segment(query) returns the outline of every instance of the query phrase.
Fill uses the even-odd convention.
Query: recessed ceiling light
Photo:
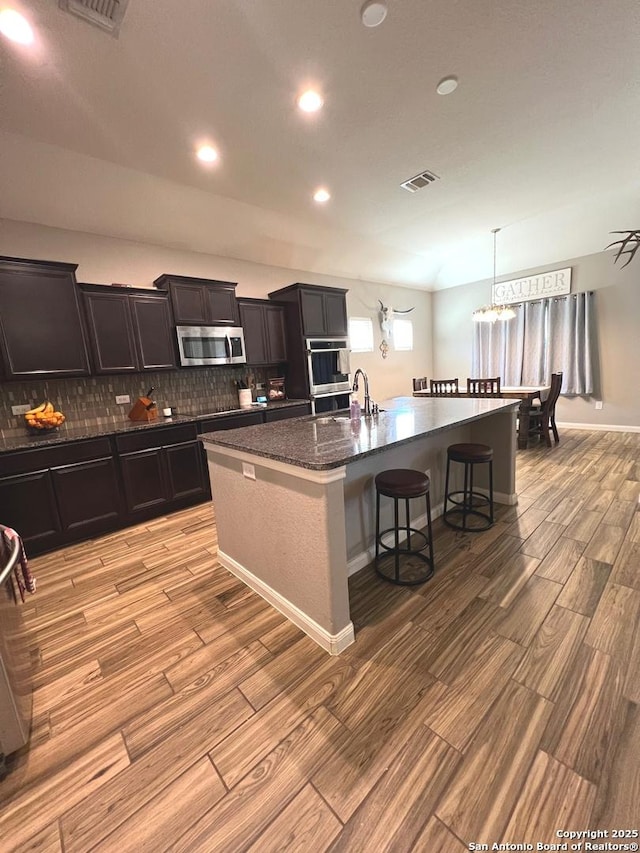
[[[318,203],[326,203],[331,197],[331,196],[327,189],[323,188],[319,188],[314,192],[313,199]]]
[[[298,99],[298,105],[301,110],[305,112],[315,112],[321,109],[324,102],[322,96],[317,92],[313,90],[306,90]]]
[[[11,40],[21,44],[29,44],[33,42],[34,38],[33,31],[28,21],[19,13],[12,9],[3,9],[0,13],[0,32]]]
[[[458,81],[457,77],[453,76],[449,76],[442,79],[438,84],[436,88],[437,93],[441,95],[446,95],[452,93],[458,86]]]
[[[203,162],[208,163],[212,163],[218,159],[218,153],[212,146],[208,145],[204,145],[197,149],[197,157]]]
[[[376,0],[368,0],[363,6],[361,10],[361,15],[362,23],[368,27],[376,27],[382,23],[386,17],[387,13],[387,6],[383,3]]]

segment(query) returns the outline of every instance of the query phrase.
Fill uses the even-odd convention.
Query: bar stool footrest
[[[383,549],[385,553],[379,555],[374,562],[375,572],[382,578],[396,584],[410,586],[424,583],[432,577],[434,573],[433,561],[423,552],[429,545],[429,538],[423,531],[415,528],[409,528],[410,537],[406,540],[409,545],[412,536],[418,535],[425,541],[421,548],[400,547],[387,546],[381,539],[387,534],[395,534],[395,528],[389,528],[379,533],[379,548]],[[395,575],[395,566],[391,565],[392,574],[388,574],[381,570],[379,562],[395,555],[396,553],[402,557],[416,557],[427,565],[427,570],[410,579],[404,579]],[[402,527],[404,533],[408,528]]]
[[[443,522],[452,528],[466,532],[481,532],[490,528],[494,523],[490,515],[475,507],[485,507],[491,508],[491,497],[477,491],[465,494],[464,490],[457,490],[448,494],[447,501],[456,505],[452,508],[447,510],[443,515]],[[472,527],[466,524],[466,516],[473,516],[486,520],[486,525]],[[463,523],[457,523],[448,517],[454,515],[462,515]],[[456,499],[456,495],[463,495],[462,499]]]

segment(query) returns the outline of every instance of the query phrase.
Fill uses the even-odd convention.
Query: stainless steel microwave
[[[192,326],[177,326],[176,330],[181,366],[220,365],[241,364],[246,362],[243,329],[238,327]]]

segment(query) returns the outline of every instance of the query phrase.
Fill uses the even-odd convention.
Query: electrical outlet
[[[115,398],[116,403],[119,404],[126,404],[130,402],[130,396],[128,395],[117,395]]]
[[[242,464],[242,472],[244,477],[256,481],[255,467],[253,464],[244,462]]]
[[[603,401],[599,400],[598,399],[595,403],[595,409],[598,410],[602,410],[603,408]]]
[[[30,404],[20,405],[12,406],[11,409],[13,415],[19,415],[24,414],[32,408]]]

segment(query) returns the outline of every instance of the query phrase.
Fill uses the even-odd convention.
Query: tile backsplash
[[[56,408],[64,413],[67,419],[61,430],[95,424],[116,424],[125,420],[137,397],[144,396],[152,385],[155,389],[152,395],[159,408],[172,407],[178,414],[199,414],[238,407],[237,381],[248,381],[253,390],[254,400],[261,386],[266,386],[267,379],[278,375],[277,368],[235,366],[229,367],[189,368],[177,370],[76,378],[32,380],[0,383],[0,437],[7,438],[24,433],[24,417],[12,415],[12,406],[25,405],[35,406],[48,399]],[[122,405],[115,403],[115,396],[129,395],[131,403]]]

